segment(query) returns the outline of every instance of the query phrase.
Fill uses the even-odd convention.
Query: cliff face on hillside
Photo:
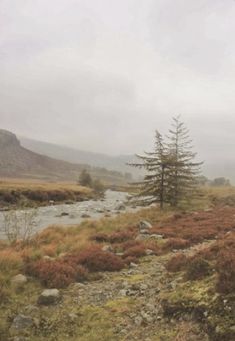
[[[59,178],[70,179],[78,176],[78,172],[81,171],[82,166],[61,161],[42,155],[33,152],[22,147],[19,141],[16,136],[12,133],[4,130],[0,130],[0,175],[8,177],[24,177],[47,178],[52,178],[50,177]]]

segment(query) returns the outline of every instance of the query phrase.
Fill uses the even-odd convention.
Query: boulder
[[[121,204],[117,206],[116,209],[117,211],[126,210],[126,206],[123,204]]]
[[[67,212],[63,212],[59,215],[62,217],[65,216],[69,216],[69,213]]]
[[[11,283],[14,285],[22,285],[26,283],[27,281],[27,277],[22,274],[19,274],[15,276],[11,279]]]
[[[139,225],[138,226],[140,230],[151,229],[152,228],[152,224],[150,222],[146,221],[140,221]]]
[[[59,290],[57,289],[45,289],[40,295],[38,299],[38,304],[43,305],[49,305],[56,304],[61,300],[61,296]]]
[[[14,319],[10,328],[10,330],[11,334],[15,332],[24,330],[32,326],[33,324],[33,319],[30,317],[22,314],[18,314]]]

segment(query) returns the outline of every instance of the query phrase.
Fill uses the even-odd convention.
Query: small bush
[[[12,270],[19,270],[23,264],[22,259],[18,253],[14,251],[10,250],[4,250],[0,251],[0,271],[5,272],[9,272]]]
[[[117,231],[110,234],[109,235],[104,233],[98,233],[94,235],[89,239],[94,240],[97,242],[106,242],[114,244],[115,243],[122,243],[133,239],[135,235],[135,232],[131,230],[129,231],[125,231]]]
[[[125,258],[124,261],[126,265],[130,265],[130,263],[138,263],[138,259],[137,258],[132,256],[129,256]]]
[[[76,279],[75,277],[76,282],[83,282],[87,280],[88,278],[88,271],[84,266],[80,265],[79,265],[75,268],[76,270]]]
[[[131,257],[139,258],[145,256],[146,254],[146,248],[145,246],[140,244],[141,245],[138,245],[131,247],[125,251],[124,256],[124,258]]]
[[[109,235],[109,242],[112,243],[122,243],[129,240],[133,239],[135,235],[133,231],[118,231],[120,232],[111,233],[113,234]]]
[[[211,266],[205,259],[201,258],[192,258],[194,259],[189,259],[189,261],[186,268],[185,278],[188,280],[196,280],[201,279],[209,275],[211,275],[210,274],[212,270]]]
[[[221,293],[227,294],[235,292],[235,258],[234,249],[229,252],[230,251],[226,250],[225,251],[221,251],[218,256],[218,260],[217,262],[216,269],[218,273],[218,278],[216,286],[217,291]]]
[[[50,261],[52,260],[40,260],[33,263],[28,263],[25,268],[25,272],[39,279],[43,285],[49,288],[65,288],[70,284],[75,281],[77,273],[73,266],[67,263],[62,260]]]
[[[75,257],[74,256],[74,261],[76,258],[76,263],[82,265],[92,272],[103,271],[117,271],[121,270],[124,266],[124,263],[121,258],[115,255],[110,252],[106,252],[102,251],[99,247],[93,245],[88,247],[82,251]]]
[[[190,246],[190,242],[187,240],[180,238],[169,238],[163,246],[163,249],[167,250],[182,249],[188,248]]]
[[[50,245],[46,245],[42,247],[42,250],[43,254],[48,256],[52,257],[56,256],[57,250],[57,245],[55,244],[48,244]]]
[[[165,268],[170,272],[177,272],[183,270],[183,269],[186,265],[188,261],[187,257],[183,254],[179,254],[174,256],[166,263]]]
[[[124,251],[126,251],[131,248],[143,245],[143,242],[141,241],[134,240],[131,240],[127,241],[121,244],[119,244],[119,247]]]
[[[104,242],[108,242],[109,240],[109,236],[107,234],[103,233],[98,233],[94,235],[92,235],[90,239],[100,243]]]

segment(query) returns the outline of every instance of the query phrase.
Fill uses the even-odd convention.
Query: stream
[[[86,219],[99,219],[107,215],[113,216],[117,215],[120,211],[125,212],[136,211],[136,208],[126,206],[125,201],[126,203],[128,197],[128,193],[109,190],[105,192],[104,198],[96,200],[90,200],[76,203],[72,204],[63,204],[46,206],[37,208],[36,211],[37,211],[36,216],[34,223],[35,226],[34,231],[37,232],[44,229],[50,225],[75,225],[80,223]],[[4,226],[4,213],[0,212],[0,239],[5,239]],[[16,212],[19,216],[25,212],[22,210],[17,210]]]

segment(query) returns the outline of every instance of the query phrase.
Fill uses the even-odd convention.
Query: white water
[[[74,204],[65,204],[50,206],[41,207],[37,208],[37,216],[35,220],[36,226],[35,230],[39,231],[51,225],[75,225],[80,223],[84,220],[89,218],[83,218],[82,215],[85,214],[89,215],[91,217],[88,219],[98,219],[108,214],[112,215],[116,215],[118,212],[118,206],[125,204],[128,194],[126,193],[107,190],[105,194],[104,199],[83,201],[84,202],[78,202]],[[0,212],[0,239],[5,239],[3,229],[4,213]],[[133,211],[136,210],[128,206],[127,205],[125,211]],[[68,215],[61,216],[62,213],[66,213]],[[21,211],[16,211],[20,213]]]

